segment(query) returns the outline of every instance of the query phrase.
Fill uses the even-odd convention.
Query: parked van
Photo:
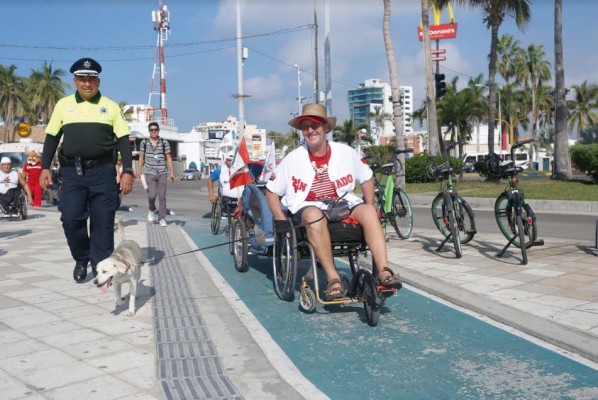
[[[472,167],[477,162],[482,162],[487,157],[488,153],[486,152],[482,152],[478,153],[469,153],[465,154],[462,160],[464,164],[464,169],[467,173],[468,168]],[[530,160],[529,155],[526,150],[520,151],[515,151],[515,164],[525,170],[529,168],[529,164]],[[510,153],[503,152],[505,153],[499,154],[503,162],[510,160]]]

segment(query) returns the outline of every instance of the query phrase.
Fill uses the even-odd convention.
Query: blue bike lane
[[[273,290],[271,258],[249,255],[249,272],[243,273],[236,272],[228,246],[224,245],[204,251],[205,255],[304,376],[332,399],[371,399],[384,398],[443,399],[511,399],[515,398],[578,399],[598,399],[598,371],[588,366],[515,335],[408,288],[404,288],[386,301],[378,326],[370,328],[365,321],[363,305],[357,304],[341,307],[317,307],[316,313],[308,314],[299,311],[297,296],[294,302],[280,301]],[[225,235],[211,235],[206,220],[187,221],[183,228],[199,248],[227,242]],[[308,266],[303,260],[300,264],[299,278],[305,273]],[[338,268],[349,275],[348,265],[337,263]]]

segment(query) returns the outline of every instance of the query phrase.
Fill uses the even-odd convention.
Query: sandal
[[[389,272],[390,274],[391,275],[384,279],[379,278],[380,284],[382,286],[394,288],[399,289],[402,287],[402,284],[399,276],[394,273],[390,268],[386,267],[382,269],[382,272]]]
[[[330,301],[345,297],[344,296],[342,282],[339,278],[335,278],[330,280],[327,284],[326,291],[325,296],[326,294],[326,301]],[[333,286],[337,284],[338,284],[342,285],[339,287],[335,287]]]

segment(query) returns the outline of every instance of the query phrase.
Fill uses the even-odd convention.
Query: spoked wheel
[[[277,234],[274,241],[273,250],[273,276],[274,286],[277,296],[281,299],[287,301],[293,301],[294,297],[294,291],[297,267],[296,238],[292,231],[289,235],[283,235]]]
[[[520,244],[521,243],[525,243],[526,241],[525,229],[522,217],[523,216],[519,215],[515,217],[516,220],[517,232]],[[527,256],[527,247],[525,246],[520,246],[522,257],[522,264],[526,265],[528,261]]]
[[[473,211],[469,205],[464,199],[459,196],[456,204],[457,214],[456,212],[457,219],[457,223],[460,239],[461,244],[465,244],[472,240],[475,235],[476,231],[474,215]]]
[[[235,267],[239,272],[246,272],[248,269],[247,257],[248,253],[247,230],[244,221],[240,219],[233,220],[233,225],[230,232],[229,238],[232,244]]]
[[[215,203],[212,204],[211,217],[211,231],[213,235],[217,235],[219,232],[221,218],[222,212],[221,203],[219,199],[217,199]]]
[[[403,239],[407,239],[411,236],[413,228],[413,214],[410,200],[405,192],[401,190],[395,190],[393,193],[393,208],[391,221],[390,221],[398,236]]]
[[[307,287],[301,291],[300,296],[299,305],[301,310],[307,313],[313,313],[316,309],[317,300],[314,292],[311,288]]]
[[[497,199],[495,203],[495,217],[500,230],[506,238],[510,241],[516,236],[513,241],[513,245],[521,249],[521,240],[518,234],[517,222],[515,216],[515,209],[509,202],[506,194],[502,193]],[[526,248],[530,248],[535,240],[537,239],[537,228],[536,223],[533,219],[527,205],[523,205],[521,211],[524,236],[524,243]]]
[[[28,214],[27,203],[25,195],[22,190],[17,201],[18,203],[16,207],[17,209],[18,216],[18,220],[24,220],[27,218]]]
[[[449,224],[449,228],[451,233],[455,251],[457,259],[462,257],[462,250],[461,246],[460,233],[458,228],[457,219],[458,206],[457,203],[450,200],[450,204],[445,205],[450,210],[448,214]]]
[[[448,211],[445,206],[443,196],[439,195],[434,198],[431,209],[432,213],[433,220],[435,225],[441,234],[446,238],[450,233],[448,215]]]
[[[359,285],[360,293],[364,299],[364,310],[367,323],[371,326],[375,326],[378,324],[380,316],[380,302],[378,296],[376,280],[372,274],[365,270],[360,278]]]

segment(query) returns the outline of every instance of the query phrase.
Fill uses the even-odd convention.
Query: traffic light
[[[434,73],[435,83],[436,99],[440,98],[446,94],[446,83],[444,82],[445,78],[445,74]]]

